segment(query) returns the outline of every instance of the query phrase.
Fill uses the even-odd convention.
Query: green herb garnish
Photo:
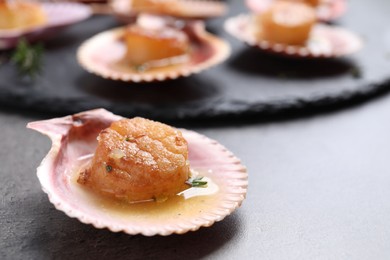
[[[192,185],[190,186],[195,187],[206,188],[207,187],[207,183],[209,182],[202,180],[203,178],[203,176],[199,176],[201,177],[192,177],[187,180],[186,183],[187,184]]]
[[[34,78],[41,72],[42,68],[42,60],[43,48],[42,44],[30,45],[25,39],[21,39],[18,43],[16,49],[12,55],[11,59],[16,65],[20,73],[20,74],[30,76],[28,77]]]
[[[107,167],[105,167],[107,172],[111,172],[112,170],[112,166],[108,165],[105,166]]]

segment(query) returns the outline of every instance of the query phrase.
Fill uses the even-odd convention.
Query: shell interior
[[[256,28],[254,22],[254,15],[248,14],[241,14],[241,15],[228,19],[225,23],[225,30],[235,37],[251,46],[260,48],[262,50],[273,54],[298,58],[335,58],[351,54],[361,49],[363,45],[362,41],[358,36],[351,32],[340,27],[326,25],[324,24],[316,24],[313,28],[308,40],[305,45],[289,45],[274,43],[264,40],[260,40],[256,39]]]
[[[192,22],[189,26],[189,32],[191,44],[191,50],[189,54],[189,60],[184,63],[157,68],[152,69],[140,72],[129,66],[124,58],[126,50],[126,47],[121,39],[124,33],[125,27],[116,28],[98,34],[83,43],[78,50],[77,56],[80,64],[88,71],[104,78],[123,81],[139,82],[144,81],[148,82],[153,81],[162,81],[187,76],[202,71],[223,61],[230,55],[230,47],[227,42],[205,31],[203,22]],[[104,51],[105,50],[110,50],[110,52]]]
[[[121,231],[131,234],[142,234],[147,236],[158,235],[182,234],[187,232],[196,230],[203,226],[207,227],[224,218],[241,205],[246,195],[248,181],[246,169],[234,155],[217,142],[197,133],[183,129],[182,133],[188,142],[190,163],[192,168],[204,174],[215,183],[213,195],[190,198],[185,201],[177,199],[163,208],[164,203],[151,202],[154,206],[150,207],[140,204],[127,208],[119,203],[106,200],[99,195],[90,193],[75,181],[78,171],[90,158],[96,147],[96,137],[101,130],[109,126],[112,122],[121,118],[103,109],[98,109],[66,117],[29,123],[28,127],[49,136],[52,141],[52,148],[37,169],[37,174],[43,189],[48,195],[51,202],[56,208],[86,224],[91,224],[97,228],[106,228],[115,232]]]

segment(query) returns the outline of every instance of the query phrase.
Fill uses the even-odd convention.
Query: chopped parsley
[[[111,165],[106,165],[105,167],[107,172],[111,172],[113,168],[112,167]]]
[[[207,183],[207,181],[203,180],[203,176],[198,176],[200,177],[192,177],[187,180],[186,183],[187,184],[193,187],[206,188],[207,186],[208,181]]]

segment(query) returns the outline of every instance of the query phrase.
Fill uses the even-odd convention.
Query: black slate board
[[[138,84],[117,82],[100,78],[85,71],[78,65],[75,56],[78,46],[86,39],[101,31],[118,26],[118,22],[112,17],[98,16],[69,28],[57,37],[45,43],[44,72],[33,83],[19,77],[14,67],[9,64],[0,65],[0,105],[59,114],[68,114],[99,107],[104,107],[116,113],[127,116],[141,116],[161,120],[194,119],[276,115],[286,113],[306,112],[335,107],[363,100],[387,91],[390,86],[390,30],[385,28],[385,24],[390,24],[390,18],[387,13],[390,8],[390,2],[383,0],[373,3],[363,0],[350,1],[348,13],[336,23],[351,29],[364,38],[366,47],[360,52],[347,58],[331,60],[296,60],[272,57],[249,47],[230,36],[223,29],[223,23],[226,17],[248,11],[241,1],[229,1],[230,13],[225,17],[208,21],[208,29],[229,41],[232,47],[232,56],[223,64],[197,75],[168,82]],[[372,16],[367,14],[376,14],[374,19],[364,19]]]

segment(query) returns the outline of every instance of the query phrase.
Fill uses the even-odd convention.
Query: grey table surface
[[[242,207],[222,221],[209,228],[202,228],[198,231],[165,237],[130,236],[123,233],[113,233],[106,230],[99,230],[68,217],[54,208],[41,188],[35,173],[37,167],[50,148],[50,141],[45,137],[24,127],[28,122],[52,117],[47,114],[0,108],[0,259],[189,259],[390,259],[390,95],[388,94],[360,105],[311,117],[305,117],[268,122],[258,120],[248,120],[244,122],[204,123],[174,123],[175,126],[190,128],[219,141],[241,158],[249,172],[249,191]],[[370,8],[382,13],[386,11],[373,4]]]
[[[47,138],[25,128],[27,122],[48,117],[40,114],[24,114],[19,111],[0,111],[0,131],[2,135],[0,154],[1,167],[0,202],[0,259],[196,259],[200,258],[213,259],[388,259],[390,255],[390,165],[389,161],[390,147],[390,96],[386,95],[364,104],[340,111],[310,117],[273,122],[249,122],[238,124],[226,124],[222,127],[174,124],[178,126],[186,126],[221,142],[238,156],[249,169],[249,191],[242,207],[221,222],[188,234],[163,237],[130,236],[122,233],[112,233],[106,230],[98,230],[77,221],[54,209],[41,189],[35,174],[36,168],[51,145]]]

